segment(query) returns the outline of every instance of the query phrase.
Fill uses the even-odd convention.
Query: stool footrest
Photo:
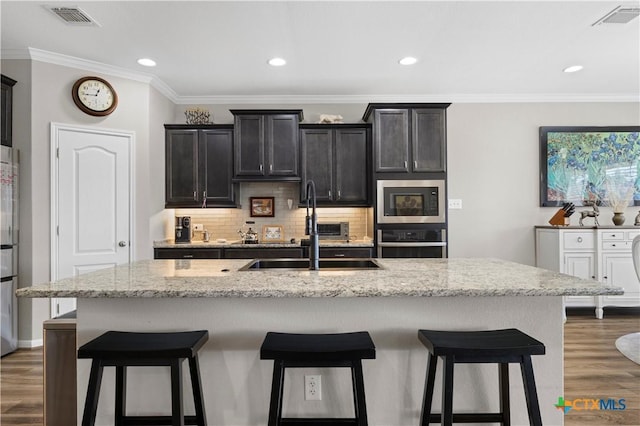
[[[126,426],[146,426],[167,425],[171,426],[173,424],[171,416],[124,416],[122,420],[122,424]],[[184,416],[184,425],[198,425],[197,416]]]
[[[485,422],[494,423],[500,423],[504,421],[504,415],[501,413],[453,413],[453,423],[487,423]],[[441,414],[437,413],[432,413],[429,417],[429,423],[441,423]]]
[[[322,425],[333,425],[337,426],[348,425],[357,425],[357,420],[352,418],[282,418],[280,423],[290,426],[305,426],[321,424]]]

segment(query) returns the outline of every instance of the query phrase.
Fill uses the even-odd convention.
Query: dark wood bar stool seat
[[[144,333],[109,331],[82,346],[78,350],[78,358],[92,359],[92,363],[82,422],[82,426],[93,426],[95,422],[101,383],[104,367],[116,366],[115,407],[115,426],[128,425],[169,425],[176,426],[191,425],[206,426],[206,419],[204,407],[197,352],[208,339],[208,331],[196,331],[160,333]],[[128,366],[169,366],[171,373],[171,416],[126,416],[126,394],[127,370]],[[188,358],[196,414],[193,416],[183,416],[182,362]]]
[[[421,420],[421,426],[426,426],[431,423],[440,423],[445,426],[454,423],[473,423],[488,422],[510,425],[509,377],[508,363],[520,363],[530,424],[538,426],[542,424],[531,359],[531,355],[545,355],[545,344],[516,329],[505,329],[503,330],[475,331],[445,331],[419,330],[418,337],[429,352]],[[454,414],[452,405],[453,397],[453,372],[455,363],[499,363],[500,413],[474,413]],[[440,414],[431,412],[437,361],[439,356],[444,360],[442,408]]]
[[[368,426],[362,366],[361,359],[375,359],[375,346],[368,332],[361,332],[330,334],[297,334],[268,332],[261,347],[260,357],[264,360],[274,359],[273,377],[269,413],[268,426],[292,425],[331,424]],[[355,414],[354,418],[282,418],[282,412],[284,373],[286,368],[308,368],[310,367],[347,367],[351,369]]]

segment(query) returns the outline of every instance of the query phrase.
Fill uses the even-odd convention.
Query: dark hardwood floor
[[[640,309],[605,309],[605,317],[602,321],[594,318],[593,309],[587,310],[570,310],[565,327],[565,400],[572,400],[580,398],[625,398],[627,409],[619,411],[586,411],[570,410],[565,416],[565,425],[570,426],[640,425],[640,366],[629,360],[617,351],[614,344],[615,340],[622,335],[640,331]],[[27,350],[22,349],[1,359],[0,366],[0,426],[43,426],[42,349]]]

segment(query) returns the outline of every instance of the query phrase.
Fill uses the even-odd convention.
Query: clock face
[[[96,116],[104,116],[109,114],[114,111],[117,105],[117,95],[112,86],[106,81],[98,77],[85,77],[78,80],[74,85],[72,91],[72,96],[75,103],[82,111],[88,114]]]

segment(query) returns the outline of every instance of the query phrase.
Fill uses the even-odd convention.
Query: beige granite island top
[[[604,295],[623,295],[622,288],[606,286],[596,281],[582,279],[534,267],[497,259],[475,258],[454,259],[376,259],[383,269],[375,270],[294,270],[238,271],[248,263],[248,259],[202,260],[144,260],[49,283],[20,289],[15,293],[20,297],[132,298],[294,298],[317,297],[384,297],[529,296]]]

